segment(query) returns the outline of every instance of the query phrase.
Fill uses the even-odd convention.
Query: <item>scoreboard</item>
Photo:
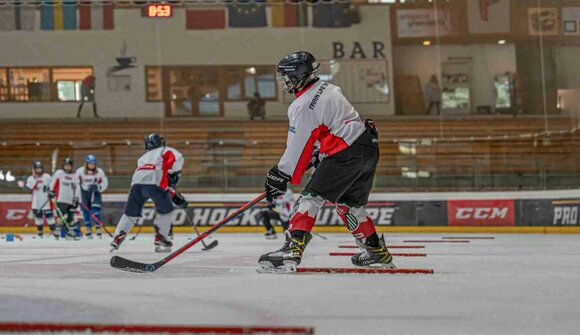
[[[151,18],[169,18],[173,16],[173,7],[169,4],[150,4],[146,6],[146,11],[145,16]]]

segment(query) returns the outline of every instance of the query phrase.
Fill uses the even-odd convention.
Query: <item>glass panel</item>
[[[61,81],[57,82],[57,88],[58,100],[61,101],[77,101],[77,96],[75,90],[75,82],[71,81]]]
[[[147,85],[147,99],[151,101],[162,101],[162,71],[160,67],[146,67]]]
[[[9,93],[8,84],[8,80],[7,69],[3,68],[0,68],[0,101],[7,101],[8,99],[8,91]]]
[[[48,68],[11,68],[9,71],[11,87],[10,88],[11,100],[18,101],[47,101],[51,100],[51,87]]]
[[[173,69],[169,71],[169,81],[170,85],[169,89],[170,103],[170,114],[173,116],[190,116],[193,114],[192,97],[192,88],[194,84],[194,76],[192,70],[183,68],[181,69]]]
[[[240,72],[238,68],[232,69],[227,69],[227,100],[239,100],[242,98],[241,93],[242,82]]]
[[[245,98],[249,98],[253,97],[255,92],[256,92],[256,77],[253,75],[247,75],[245,79],[244,78]]]
[[[258,91],[262,98],[272,98],[276,97],[276,79],[274,73],[268,74],[262,74],[257,77],[258,82]]]

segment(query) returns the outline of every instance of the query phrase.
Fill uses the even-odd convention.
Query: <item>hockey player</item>
[[[294,198],[293,193],[289,188],[284,195],[271,201],[268,201],[268,204],[260,214],[260,218],[266,230],[265,237],[267,239],[276,239],[277,237],[276,233],[272,225],[271,221],[279,221],[285,232],[288,228],[289,224],[289,218],[294,206]]]
[[[73,169],[74,161],[70,158],[66,157],[63,161],[62,169],[57,170],[52,177],[50,186],[49,197],[56,201],[56,210],[62,221],[62,228],[64,231],[67,238],[77,238],[75,216],[76,210],[79,206],[80,190],[78,178]]]
[[[153,133],[145,137],[144,142],[145,152],[139,159],[132,180],[131,189],[125,206],[124,213],[117,225],[114,238],[111,244],[112,250],[117,250],[126,237],[128,233],[141,216],[143,207],[148,198],[154,202],[157,213],[155,223],[155,252],[166,252],[171,250],[172,244],[169,238],[169,234],[174,206],[187,207],[187,203],[183,197],[174,190],[179,181],[184,160],[182,154],[175,149],[166,145],[165,139],[157,134]]]
[[[318,212],[327,200],[335,203],[339,216],[357,241],[362,251],[352,257],[352,263],[357,266],[376,266],[394,268],[391,255],[387,249],[383,237],[378,237],[373,223],[365,209],[372,186],[379,155],[378,142],[378,133],[372,120],[363,121],[358,113],[343,95],[339,87],[320,80],[317,75],[318,63],[313,55],[304,51],[288,54],[277,64],[277,71],[285,89],[296,97],[288,109],[289,129],[286,149],[278,164],[271,169],[267,175],[265,187],[269,199],[277,198],[286,192],[288,183],[296,185],[300,183],[301,179],[311,160],[315,144],[318,144],[322,159],[297,202],[290,224],[285,243],[281,249],[262,255],[258,261],[262,270],[269,271],[281,270],[294,271],[301,261],[303,253],[312,236],[310,232],[314,225]]]
[[[102,194],[108,187],[108,179],[103,170],[97,167],[97,159],[93,154],[85,156],[85,165],[76,169],[76,174],[79,179],[81,195],[82,210],[86,232],[85,235],[87,238],[92,239],[92,226],[96,226],[96,233],[99,238],[103,237],[100,225],[96,220],[101,220]]]
[[[45,219],[53,236],[58,239],[59,235],[56,226],[48,195],[51,179],[50,175],[44,172],[42,161],[34,161],[32,169],[32,174],[27,179],[25,184],[22,184],[22,186],[32,191],[32,209],[37,230],[37,234],[41,239],[43,236],[43,222]]]

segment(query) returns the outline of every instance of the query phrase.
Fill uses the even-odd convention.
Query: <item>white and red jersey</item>
[[[95,170],[90,170],[83,166],[84,167],[80,167],[76,170],[76,174],[79,179],[80,188],[84,191],[89,191],[93,185],[97,186],[99,192],[103,192],[107,189],[108,185],[108,179],[106,175],[102,169],[97,167]]]
[[[157,185],[166,190],[168,187],[168,174],[181,171],[184,161],[183,155],[175,149],[167,146],[148,151],[139,158],[137,166],[132,179],[132,185],[138,184],[153,185]]]
[[[341,92],[339,87],[323,81],[318,81],[299,93],[288,109],[289,129],[286,149],[278,165],[279,170],[291,177],[290,183],[295,185],[299,184],[304,173],[307,169],[312,157],[314,146],[318,143],[322,157],[331,156],[349,147],[365,130],[365,126],[358,113]]]
[[[54,174],[51,181],[50,188],[56,195],[55,200],[59,203],[63,203],[72,205],[75,199],[80,199],[80,192],[79,181],[77,176],[75,172],[68,173],[61,169],[58,169]]]
[[[273,200],[274,208],[273,210],[280,215],[281,220],[288,221],[293,210],[295,202],[294,195],[292,191],[289,188],[284,195]]]
[[[48,200],[48,194],[49,186],[51,182],[51,178],[49,174],[44,173],[41,175],[32,175],[27,178],[25,185],[26,188],[32,191],[32,209],[37,210],[47,210],[51,209],[50,204]]]

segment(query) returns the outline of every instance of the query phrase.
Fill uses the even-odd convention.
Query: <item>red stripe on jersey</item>
[[[296,99],[297,98],[299,97],[307,91],[313,86],[315,86],[313,85],[319,81],[314,81],[316,82],[313,82],[307,86],[302,90],[299,92],[295,94]]]
[[[169,169],[171,169],[176,160],[175,156],[171,150],[169,150],[163,154],[163,172],[162,179],[160,185],[160,187],[165,191],[168,187],[168,173]]]
[[[327,156],[331,156],[349,147],[347,143],[341,138],[330,133],[328,126],[322,125],[313,130],[303,150],[290,181],[291,185],[296,185],[300,184],[301,179],[308,167],[311,161],[314,148],[314,144],[318,141],[320,142],[320,153]]]

